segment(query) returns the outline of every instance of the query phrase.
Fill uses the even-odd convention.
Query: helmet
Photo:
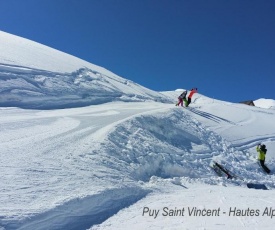
[[[266,147],[263,143],[261,146],[262,151],[263,150],[267,148]]]

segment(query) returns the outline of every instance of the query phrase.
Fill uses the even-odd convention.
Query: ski
[[[218,176],[223,177],[227,177],[227,179],[231,179],[236,178],[234,179],[239,179],[245,182],[245,180],[239,177],[238,177],[227,169],[224,166],[217,162],[213,160],[210,163],[211,168],[215,171]],[[265,184],[253,183],[249,182],[251,183],[246,183],[246,186],[250,189],[255,189],[268,190],[268,189]],[[259,165],[261,166],[260,163]]]
[[[216,161],[212,161],[210,164],[210,167],[215,171],[218,176],[223,177],[221,176],[225,176],[228,178],[226,179],[231,179],[235,177],[223,166],[217,162]]]

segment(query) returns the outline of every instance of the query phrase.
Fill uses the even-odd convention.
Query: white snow
[[[11,106],[25,108],[37,108],[44,109],[63,108],[78,107],[115,101],[156,101],[167,102],[167,98],[163,97],[160,93],[153,91],[129,80],[123,78],[101,67],[89,63],[80,59],[43,45],[0,31],[0,82],[1,86],[0,91],[1,96],[0,101],[0,106]]]
[[[255,106],[262,108],[273,109],[275,109],[275,100],[271,99],[266,99],[262,98],[254,101]]]
[[[118,76],[109,71],[68,55],[31,41],[0,32],[0,148],[1,152],[0,165],[0,229],[130,229],[273,229],[275,214],[275,176],[265,174],[257,164],[257,154],[255,148],[257,144],[264,143],[268,149],[266,162],[271,171],[275,172],[275,109],[261,108],[265,103],[260,101],[256,107],[216,100],[197,93],[193,95],[192,103],[188,109],[174,106],[182,89],[166,92],[155,92]],[[217,160],[239,177],[231,180],[216,175],[209,165],[212,159]],[[247,189],[247,183],[264,184],[269,190]]]

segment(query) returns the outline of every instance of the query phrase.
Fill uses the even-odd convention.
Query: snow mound
[[[262,98],[254,101],[255,106],[262,108],[271,109],[275,109],[275,100],[271,99],[266,99]]]
[[[217,181],[213,182],[212,178],[215,174],[209,166],[212,159],[219,161],[227,168],[233,172],[241,172],[241,177],[243,176],[248,180],[255,182],[261,180],[261,171],[257,170],[257,165],[250,159],[250,155],[246,155],[235,148],[218,134],[208,129],[201,123],[193,117],[193,114],[200,111],[192,107],[191,112],[175,109],[164,111],[160,114],[143,115],[122,123],[115,130],[107,135],[108,139],[108,148],[103,147],[108,154],[119,158],[119,162],[125,162],[118,167],[127,170],[134,180],[148,181],[153,176],[164,178],[183,177],[204,181],[209,184],[217,183]],[[264,183],[273,188],[273,182],[267,179]],[[251,171],[256,172],[251,176]],[[274,165],[274,162],[269,164]]]

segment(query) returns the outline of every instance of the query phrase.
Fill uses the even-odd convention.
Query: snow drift
[[[161,94],[146,88],[138,84],[120,77],[113,73],[101,67],[97,66],[75,57],[32,41],[25,39],[0,31],[0,106],[5,107],[9,106],[25,108],[35,108],[46,109],[61,108],[78,107],[115,101],[155,101],[168,102],[166,98]]]

